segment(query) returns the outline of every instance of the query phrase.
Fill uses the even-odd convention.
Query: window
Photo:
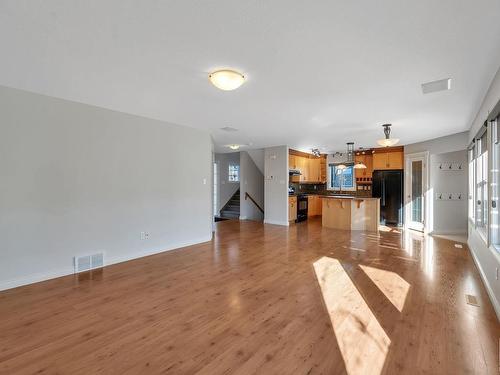
[[[350,165],[343,169],[338,168],[338,165],[332,164],[329,165],[330,171],[330,188],[334,189],[343,190],[354,190],[354,169],[352,165]]]
[[[499,214],[498,201],[500,190],[500,144],[498,136],[498,127],[499,117],[490,122],[491,138],[491,158],[492,162],[491,175],[491,194],[490,201],[491,199],[490,214],[490,242],[498,251],[500,248],[500,230],[499,226],[500,222]]]
[[[475,149],[474,144],[468,151],[468,172],[469,170],[468,177],[469,181],[468,186],[468,211],[469,217],[474,223],[475,215]]]
[[[476,140],[475,148],[476,154],[475,163],[476,187],[475,191],[476,207],[475,211],[476,227],[482,235],[483,239],[487,240],[488,214],[488,147],[487,136],[488,132],[484,131]]]
[[[229,164],[228,175],[228,181],[231,182],[239,182],[239,165],[233,164]]]

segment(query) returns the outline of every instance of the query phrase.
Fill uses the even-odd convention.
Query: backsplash
[[[371,185],[370,190],[366,190],[346,191],[339,191],[327,190],[326,184],[303,184],[294,182],[290,182],[288,187],[293,187],[295,190],[295,194],[311,194],[334,195],[345,195],[361,197],[371,197]]]
[[[304,184],[291,182],[290,181],[289,186],[294,188],[296,194],[300,193],[311,194],[321,194],[326,192],[326,184]]]

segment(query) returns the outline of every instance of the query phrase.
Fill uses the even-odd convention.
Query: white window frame
[[[334,191],[350,191],[348,192],[356,191],[356,184],[355,169],[353,168],[354,164],[338,163],[329,163],[328,166],[327,171],[328,175],[327,184],[327,190]],[[346,165],[348,166],[346,167],[352,168],[352,174],[353,186],[351,187],[347,187],[343,184],[345,181],[342,177],[341,181],[342,183],[342,187],[340,190],[339,186],[333,186],[332,166],[334,167],[341,164]]]
[[[476,175],[475,146],[474,142],[467,150],[468,174],[468,219],[471,224],[475,229],[475,222],[476,200]],[[472,152],[472,158],[469,157]]]
[[[500,252],[500,209],[499,205],[500,187],[500,135],[498,129],[500,118],[499,116],[489,122],[488,126],[490,131],[490,143],[489,162],[491,167],[489,167],[489,218],[488,245],[490,245],[498,252]]]
[[[228,168],[228,182],[233,183],[239,183],[240,181],[240,167],[238,164],[234,163],[229,163]],[[236,174],[236,178],[234,179],[232,179],[232,173],[231,171],[233,167],[237,173]]]
[[[491,140],[491,133],[485,123],[485,125],[478,133],[475,138],[474,167],[474,195],[475,200],[474,203],[475,217],[474,224],[475,228],[486,245],[489,246],[490,242],[490,221],[491,223],[489,204],[489,198],[491,195],[491,154],[490,150]],[[482,151],[484,147],[486,147],[486,156]],[[485,219],[486,223],[478,224]],[[479,181],[479,175],[481,175],[481,181]],[[481,215],[477,214],[480,209]],[[483,137],[486,132],[486,137],[484,138]],[[482,139],[484,139],[485,145],[483,143]],[[477,203],[481,200],[481,204]]]

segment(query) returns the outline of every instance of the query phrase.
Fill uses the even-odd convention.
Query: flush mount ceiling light
[[[386,138],[378,140],[377,143],[381,146],[385,147],[389,147],[393,146],[399,142],[399,139],[391,138],[390,137],[391,128],[391,124],[385,124],[383,125],[385,137]]]
[[[236,144],[232,144],[227,146],[233,150],[238,150],[240,147],[240,145]]]
[[[208,77],[211,83],[216,87],[222,90],[227,91],[235,90],[243,84],[245,80],[245,76],[237,71],[229,70],[220,70],[210,73]]]

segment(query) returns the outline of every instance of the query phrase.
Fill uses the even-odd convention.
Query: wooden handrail
[[[256,206],[263,214],[264,212],[264,211],[260,206],[248,193],[249,192],[245,192],[245,199],[246,201],[248,197]]]

